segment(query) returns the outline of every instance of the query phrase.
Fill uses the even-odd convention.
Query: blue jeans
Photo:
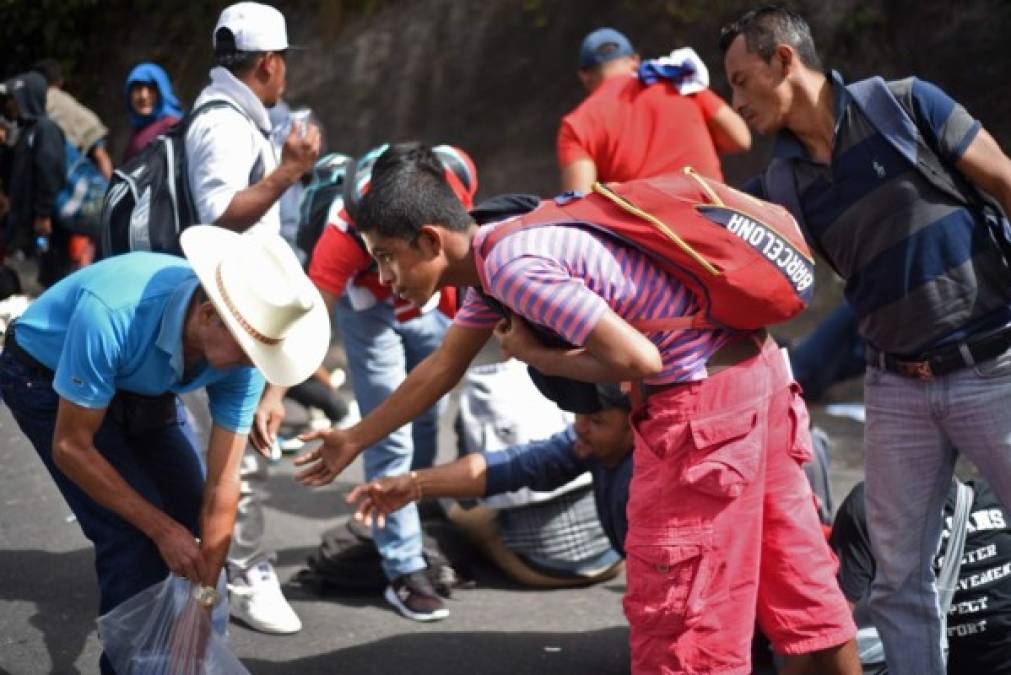
[[[928,381],[910,379],[869,366],[865,377],[866,429],[866,503],[868,528],[876,566],[870,601],[872,616],[884,644],[889,671],[894,675],[943,675],[945,671],[941,645],[941,622],[932,561],[938,550],[942,523],[942,509],[959,452],[972,461],[991,485],[1005,507],[1011,507],[1011,415],[1007,414],[1011,393],[1011,350],[995,358]]]
[[[355,311],[343,296],[337,304],[336,317],[344,341],[354,392],[363,417],[387,399],[412,369],[439,346],[449,325],[449,319],[436,309],[405,323],[398,322],[389,303],[379,303],[364,311]],[[363,456],[366,480],[404,474],[413,468],[423,468],[433,465],[437,450],[438,420],[443,406],[441,402],[415,419],[410,425],[401,428],[365,451]],[[426,567],[422,554],[421,527],[416,507],[413,503],[387,517],[384,528],[373,525],[373,533],[387,578],[392,579]]]
[[[827,389],[835,383],[863,373],[865,368],[864,341],[858,332],[858,319],[849,304],[844,302],[824,318],[812,332],[789,351],[794,378],[803,387],[805,399],[815,401],[821,399]]]
[[[85,535],[95,546],[95,564],[100,594],[100,613],[104,614],[142,590],[163,580],[169,572],[154,542],[118,515],[97,503],[54,464],[52,449],[59,395],[53,390],[51,380],[25,364],[6,350],[0,356],[0,392],[23,433],[29,438],[75,516]],[[177,420],[160,431],[146,434],[141,438],[131,438],[122,427],[107,416],[94,437],[94,446],[131,487],[152,504],[197,535],[204,482],[204,469],[189,436],[183,406],[177,402]],[[111,669],[103,655],[101,672],[108,673]]]

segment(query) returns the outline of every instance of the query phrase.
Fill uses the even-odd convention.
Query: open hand
[[[332,482],[355,458],[360,451],[353,445],[346,431],[335,427],[328,430],[308,432],[299,436],[301,440],[308,442],[321,439],[323,444],[308,453],[294,459],[295,466],[307,467],[295,474],[296,480],[304,485],[315,487],[323,486]]]
[[[363,522],[371,527],[374,519],[379,528],[385,527],[385,516],[400,509],[417,499],[418,491],[409,475],[396,476],[386,477],[355,487],[345,498],[346,503],[351,504],[358,502],[354,515],[355,519]]]

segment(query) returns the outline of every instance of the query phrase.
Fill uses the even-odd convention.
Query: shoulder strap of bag
[[[847,89],[862,113],[872,125],[907,162],[913,166],[937,189],[970,207],[980,209],[988,202],[979,191],[941,157],[937,137],[931,127],[919,123],[914,111],[908,109],[895,97],[884,78],[873,77],[847,85]]]
[[[947,627],[947,617],[958,585],[959,573],[967,537],[969,520],[971,515],[974,492],[971,487],[956,478],[954,480],[957,487],[955,508],[953,512],[951,530],[942,565],[937,577],[937,586],[940,612],[942,643],[946,659],[948,652]]]
[[[945,552],[943,563],[937,577],[937,583],[942,616],[946,616],[948,610],[951,606],[953,597],[958,584],[958,577],[965,546],[969,520],[971,513],[974,493],[973,488],[955,478],[957,487],[956,502],[952,518],[951,532]]]

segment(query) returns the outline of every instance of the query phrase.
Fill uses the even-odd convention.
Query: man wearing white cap
[[[284,17],[277,9],[254,2],[241,2],[223,9],[212,36],[215,66],[210,71],[210,82],[194,102],[194,110],[208,101],[223,100],[232,105],[212,108],[194,118],[186,134],[187,172],[199,222],[215,224],[239,232],[253,229],[279,233],[280,227],[278,200],[286,190],[312,169],[319,153],[320,133],[314,125],[293,125],[278,158],[270,139],[271,126],[267,110],[279,101],[286,87],[288,41]]]
[[[215,589],[229,545],[239,492],[238,467],[265,379],[281,386],[301,382],[319,366],[329,342],[329,321],[325,305],[288,246],[279,237],[244,237],[217,227],[195,226],[184,231],[180,242],[188,260],[162,254],[141,252],[110,258],[69,276],[45,292],[9,329],[0,359],[0,392],[23,433],[28,437],[93,545],[100,592],[100,613],[105,613],[172,572],[191,581],[198,601],[210,608],[218,601]],[[207,450],[206,475],[176,394],[206,387],[213,426]],[[103,656],[102,673],[113,672]]]
[[[238,232],[280,235],[280,197],[314,166],[320,150],[320,132],[315,125],[294,123],[279,152],[270,138],[271,126],[267,110],[279,102],[286,88],[288,38],[284,16],[273,7],[253,2],[240,2],[222,10],[212,35],[215,65],[210,72],[210,81],[195,101],[194,109],[210,101],[224,101],[229,105],[210,108],[193,118],[186,135],[187,174],[199,222],[209,223]],[[254,450],[248,448],[241,464],[242,487],[233,545],[227,559],[233,614],[255,630],[278,634],[294,633],[301,629],[300,620],[283,595],[268,552],[263,549],[264,516],[258,496],[258,485],[267,475],[265,466]],[[200,396],[186,398],[187,406],[193,408],[192,400]]]

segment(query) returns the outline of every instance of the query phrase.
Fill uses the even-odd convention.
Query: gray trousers
[[[889,672],[895,675],[943,675],[946,671],[942,650],[940,612],[932,561],[938,550],[942,526],[942,511],[958,453],[972,461],[1006,508],[1011,508],[1011,415],[1007,414],[1011,393],[1011,350],[995,358],[928,381],[909,379],[869,366],[865,379],[867,422],[865,432],[866,495],[868,530],[877,567],[869,605],[884,646]]]

